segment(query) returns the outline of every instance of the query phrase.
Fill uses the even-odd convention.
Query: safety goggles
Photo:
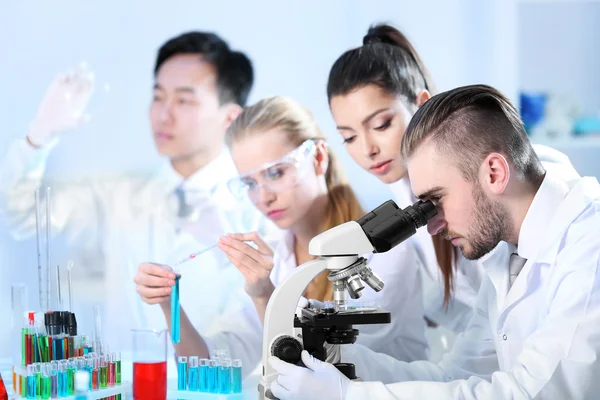
[[[314,140],[310,139],[304,142],[298,147],[276,161],[264,164],[260,167],[230,180],[229,179],[228,186],[231,192],[237,197],[242,199],[246,196],[250,197],[254,201],[258,199],[261,188],[273,193],[279,193],[284,192],[294,187],[300,179],[304,177],[309,169],[310,163],[306,162],[312,159],[316,151],[316,144]]]

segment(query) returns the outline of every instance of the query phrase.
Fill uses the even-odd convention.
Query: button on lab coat
[[[195,251],[217,243],[219,237],[225,233],[268,229],[264,219],[249,202],[238,202],[227,189],[226,180],[238,174],[227,152],[223,151],[219,157],[185,181],[183,187],[195,212],[184,221],[177,218],[178,202],[173,190],[184,180],[168,165],[150,176],[120,176],[114,179],[98,181],[87,180],[70,184],[51,183],[52,197],[52,233],[64,233],[69,244],[69,257],[75,260],[74,275],[76,294],[75,308],[78,313],[79,331],[92,334],[91,307],[96,301],[102,306],[104,339],[113,347],[124,350],[129,344],[129,328],[141,326],[158,328],[166,325],[159,307],[146,305],[135,291],[133,279],[139,263],[149,261],[170,264]],[[180,282],[181,302],[194,326],[201,331],[208,330],[226,308],[240,308],[227,302],[249,301],[247,297],[237,295],[244,282],[243,277],[220,250],[216,249],[181,266],[182,278]],[[49,149],[33,149],[22,139],[12,145],[0,171],[0,211],[10,230],[17,239],[35,236],[35,215],[34,192],[41,184]]]
[[[504,241],[491,253],[480,260],[487,273],[479,292],[473,317],[464,333],[458,337],[452,351],[438,364],[426,362],[404,363],[371,352],[359,346],[346,346],[343,352],[343,361],[356,363],[358,374],[367,380],[377,380],[381,382],[351,382],[345,399],[465,399],[596,399],[600,393],[600,283],[600,186],[595,178],[574,178],[572,174],[557,174],[551,166],[529,209],[520,231],[518,254],[528,260],[509,291],[508,265],[511,248]]]

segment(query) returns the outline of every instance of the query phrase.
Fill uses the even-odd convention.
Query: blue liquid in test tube
[[[200,360],[199,375],[199,391],[202,392],[207,392],[209,391],[208,384],[208,378],[209,360],[205,358],[204,358]]]
[[[66,397],[68,392],[68,383],[67,364],[66,360],[62,360],[60,363],[60,367],[58,376],[59,386],[58,384],[59,393],[59,397]]]
[[[215,360],[209,360],[208,369],[208,378],[207,391],[211,393],[218,393],[218,368],[217,361]]]
[[[35,372],[36,368],[34,364],[27,365],[27,399],[35,399],[36,397],[36,379]]]
[[[176,344],[180,342],[180,313],[179,290],[179,281],[180,277],[176,276],[175,280],[175,284],[172,288],[171,299],[171,335],[172,343]]]
[[[199,391],[199,360],[197,356],[189,356],[188,375],[188,390],[193,391]]]
[[[187,390],[187,357],[183,356],[179,356],[181,357],[178,357],[177,369],[178,373],[178,390]]]
[[[218,376],[218,384],[219,390],[217,391],[221,394],[229,394],[231,391],[232,369],[232,363],[230,359],[221,359],[220,362]]]
[[[239,359],[234,359],[232,365],[232,387],[231,393],[242,393],[242,361]]]

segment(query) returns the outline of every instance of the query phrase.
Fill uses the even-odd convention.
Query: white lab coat
[[[193,190],[188,200],[195,208],[195,212],[186,220],[177,219],[178,201],[173,191],[184,180],[168,165],[150,176],[120,176],[115,179],[98,181],[88,180],[70,184],[51,183],[52,197],[52,232],[65,234],[70,244],[70,256],[75,262],[74,272],[76,304],[80,333],[92,334],[91,304],[99,303],[102,307],[104,339],[116,349],[125,350],[130,345],[130,328],[143,326],[158,328],[167,326],[159,307],[144,305],[135,291],[133,277],[140,262],[151,261],[170,264],[197,250],[217,243],[220,236],[228,232],[265,231],[265,220],[249,202],[238,202],[227,189],[226,181],[238,173],[225,149],[219,157],[183,183],[185,190]],[[180,294],[181,302],[194,326],[201,332],[217,328],[211,327],[224,310],[241,306],[228,303],[250,301],[246,296],[238,296],[238,289],[243,288],[243,276],[228,261],[224,254],[217,249],[181,266]],[[0,211],[12,234],[17,238],[35,237],[35,215],[34,192],[41,185],[49,149],[33,149],[22,139],[11,146],[0,171]]]
[[[391,312],[391,324],[363,325],[357,326],[359,333],[357,342],[373,350],[387,354],[400,360],[410,361],[427,359],[428,346],[426,341],[420,280],[415,254],[411,246],[402,243],[388,252],[369,256],[368,264],[372,269],[385,283],[384,289],[378,293],[366,286],[361,297],[356,303],[368,306],[379,306]],[[259,364],[262,356],[263,327],[258,318],[255,308],[248,304],[246,310],[233,309],[222,315],[222,322],[214,325],[219,327],[220,331],[211,332],[205,340],[211,353],[218,349],[226,349],[231,353],[239,355],[245,366]],[[280,237],[268,239],[274,250],[274,265],[271,275],[271,280],[276,287],[286,280],[298,267],[294,252],[294,235],[288,231]],[[241,319],[231,318],[242,315]],[[244,368],[245,373],[252,370]]]
[[[444,297],[444,286],[443,277],[437,261],[431,237],[425,228],[422,228],[408,240],[415,246],[422,275],[425,315],[431,320],[457,334],[465,330],[471,318],[471,314],[485,273],[481,263],[466,259],[459,251],[454,278],[454,289],[447,310],[443,303]],[[544,167],[558,174],[564,179],[575,179],[579,177],[566,155],[552,148],[541,145],[532,145]],[[408,179],[404,178],[389,186],[399,207],[403,208],[417,201],[413,194]]]
[[[600,186],[595,178],[577,178],[570,174],[559,173],[550,165],[545,178],[530,207],[520,229],[518,254],[528,260],[509,291],[508,286],[508,267],[510,246],[503,242],[491,253],[480,260],[487,274],[479,292],[473,317],[464,333],[459,336],[452,351],[438,364],[426,362],[403,363],[382,355],[375,354],[359,346],[345,346],[343,360],[357,364],[357,373],[366,379],[381,382],[351,382],[345,398],[349,400],[370,398],[385,399],[525,399],[532,398],[555,399],[597,399],[600,393],[600,283]]]

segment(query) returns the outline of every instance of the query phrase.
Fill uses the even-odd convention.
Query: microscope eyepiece
[[[427,222],[437,214],[437,210],[434,204],[430,201],[419,201],[401,210],[394,201],[389,200],[361,218],[357,221],[361,226],[377,253],[385,252],[407,239],[415,233],[417,229],[427,224]]]

